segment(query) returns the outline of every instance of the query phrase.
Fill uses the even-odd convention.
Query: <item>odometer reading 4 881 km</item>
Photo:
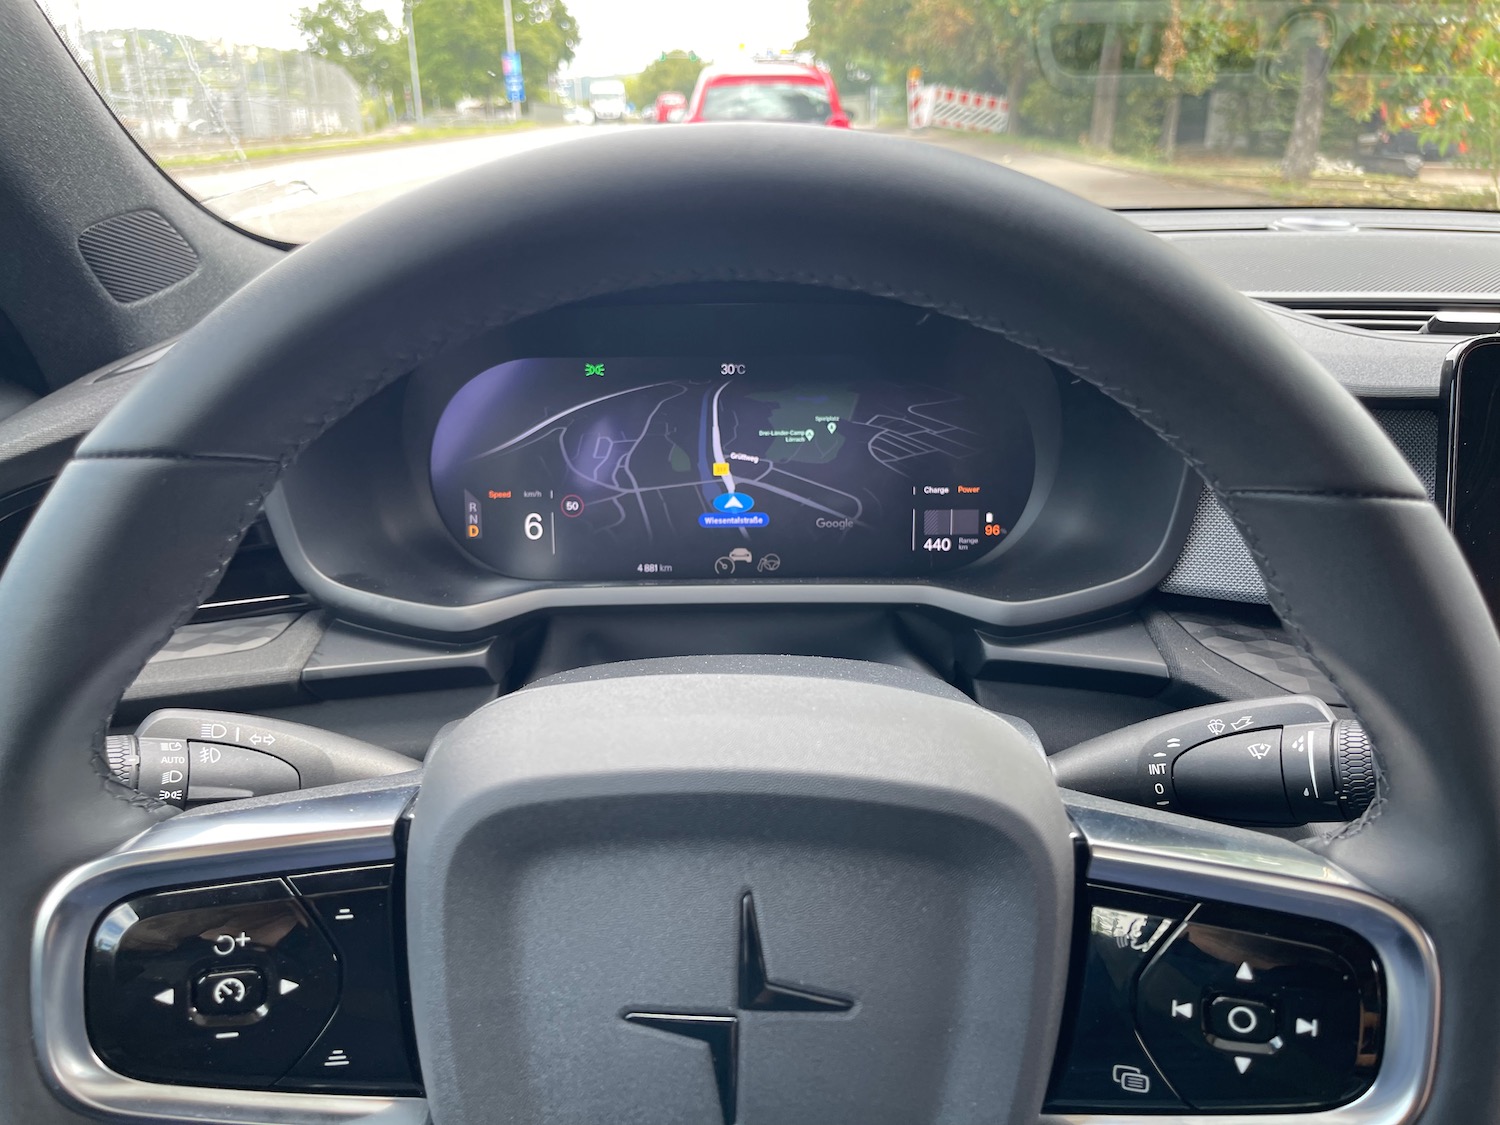
[[[971,563],[1003,541],[1031,495],[1035,458],[1029,422],[1005,388],[1003,371],[963,380],[892,373],[887,360],[837,357],[757,357],[753,362],[712,358],[545,358],[508,361],[478,374],[456,393],[438,422],[431,453],[432,491],[444,520],[467,551],[496,571],[519,578],[568,580],[919,576]]]

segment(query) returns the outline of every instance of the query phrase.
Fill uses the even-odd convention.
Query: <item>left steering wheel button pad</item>
[[[338,998],[339,966],[333,947],[281,879],[269,879],[207,888],[142,895],[117,906],[96,927],[91,950],[87,995],[88,1028],[96,1051],[115,1070],[139,1079],[192,1085],[269,1086],[291,1066],[331,1016]],[[169,989],[173,995],[170,1005],[162,998]],[[261,1002],[249,1005],[258,989]]]
[[[384,867],[292,877],[308,881],[304,890],[357,886],[364,889],[300,897],[286,879],[271,878],[210,887],[143,894],[113,907],[96,927],[90,947],[86,999],[89,1036],[100,1057],[116,1072],[145,1081],[230,1088],[263,1088],[281,1083],[315,1047],[353,1016],[365,1039],[332,1057],[379,1061],[379,1074],[353,1064],[322,1072],[312,1081],[291,1080],[292,1088],[369,1088],[371,1092],[416,1092],[390,932],[390,868]],[[377,1053],[367,1049],[372,1039],[388,1048]],[[358,935],[344,940],[340,927]]]

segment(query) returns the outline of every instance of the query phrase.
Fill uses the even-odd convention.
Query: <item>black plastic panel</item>
[[[1473,570],[1493,614],[1500,614],[1500,340],[1485,340],[1466,347],[1454,366],[1451,388],[1451,462],[1449,470],[1449,512],[1451,526]]]

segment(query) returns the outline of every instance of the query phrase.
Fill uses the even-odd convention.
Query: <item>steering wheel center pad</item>
[[[540,685],[497,700],[469,717],[432,752],[414,813],[408,852],[408,946],[419,1051],[435,1120],[462,1123],[688,1119],[701,1110],[708,1073],[696,1051],[662,1038],[716,1027],[725,1120],[908,1122],[919,1120],[1004,1120],[1038,1111],[1046,1085],[1068,969],[1075,863],[1069,822],[1046,763],[1012,726],[973,705],[882,681],[849,662],[780,674],[774,657],[753,673],[699,670]]]
[[[1448,1120],[1500,1102],[1491,1046],[1500,1038],[1500,976],[1490,970],[1500,902],[1489,890],[1500,859],[1500,642],[1457,548],[1415,477],[1364,410],[1253,306],[1130,222],[997,166],[883,137],[750,125],[647,131],[538,150],[431,185],[294,252],[194,328],[85,442],[55,485],[0,581],[0,782],[12,803],[0,897],[10,921],[0,928],[0,970],[21,994],[30,921],[46,887],[64,871],[146,826],[161,812],[104,781],[93,759],[108,715],[139,668],[211,584],[284,464],[365,397],[447,346],[534,312],[596,295],[697,280],[779,281],[887,296],[961,319],[1031,347],[1117,398],[1199,469],[1247,535],[1280,616],[1339,685],[1384,751],[1389,801],[1326,848],[1338,862],[1410,911],[1434,938],[1446,984],[1466,1001],[1444,1007],[1431,1119]],[[67,1119],[37,1080],[24,1005],[0,1015],[0,1085],[31,1121]]]

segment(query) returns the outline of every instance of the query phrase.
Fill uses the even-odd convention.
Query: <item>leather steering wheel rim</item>
[[[171,812],[110,782],[98,758],[109,714],[144,662],[210,589],[283,467],[354,406],[428,357],[491,328],[579,299],[670,284],[719,281],[784,282],[889,297],[968,322],[1042,354],[1116,398],[1199,470],[1245,533],[1280,617],[1367,723],[1382,751],[1386,794],[1364,819],[1320,843],[1332,859],[1409,912],[1434,939],[1444,990],[1465,1000],[1441,1008],[1441,1048],[1425,1120],[1450,1120],[1500,1102],[1492,1045],[1500,1039],[1500,976],[1490,971],[1490,936],[1500,924],[1500,897],[1485,893],[1500,862],[1500,644],[1481,596],[1440,516],[1405,463],[1360,405],[1253,305],[1131,222],[1017,173],[952,153],[869,135],[744,125],[627,133],[532,151],[419,190],[294,252],[195,327],[83,444],[52,488],[0,582],[0,783],[9,799],[5,864],[0,865],[0,974],[11,1002],[0,1014],[0,1084],[15,1120],[76,1120],[44,1087],[34,1062],[27,994],[31,931],[42,894],[69,868],[101,853]]]

